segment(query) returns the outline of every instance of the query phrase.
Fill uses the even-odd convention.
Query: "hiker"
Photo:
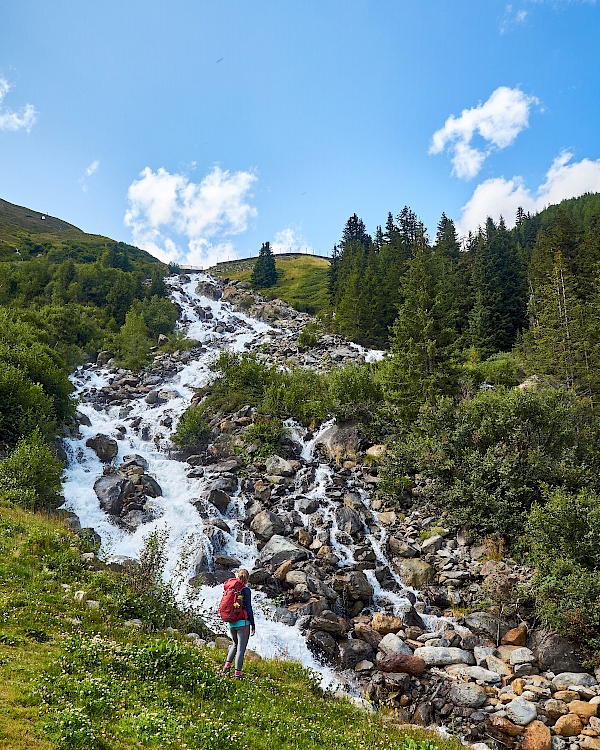
[[[236,577],[226,581],[224,585],[225,590],[219,608],[221,617],[228,625],[233,643],[229,650],[223,672],[226,676],[230,676],[232,663],[235,661],[234,677],[241,680],[244,657],[250,635],[255,635],[255,625],[251,602],[251,591],[247,585],[249,574],[246,569],[240,568]]]

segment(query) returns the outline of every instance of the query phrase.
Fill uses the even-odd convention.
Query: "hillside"
[[[100,563],[88,541],[66,531],[62,519],[32,514],[0,502],[0,580],[3,617],[0,629],[0,750],[135,750],[148,747],[229,750],[233,743],[255,750],[310,750],[323,747],[374,750],[458,750],[459,743],[440,740],[438,735],[412,729],[409,737],[391,716],[389,722],[353,707],[350,703],[323,695],[311,675],[290,662],[247,660],[247,681],[238,682],[221,677],[222,649],[197,644],[182,635],[194,627],[193,621],[177,613],[170,605],[168,592],[157,583],[157,568],[131,575]],[[138,617],[145,627],[134,626]]]
[[[0,261],[20,261],[35,257],[50,255],[54,262],[61,262],[69,258],[77,262],[94,262],[105,250],[126,251],[131,260],[162,266],[162,263],[145,251],[125,243],[121,243],[99,235],[89,234],[62,220],[28,208],[15,205],[0,198]]]
[[[281,299],[296,309],[319,317],[325,315],[329,309],[329,301],[327,287],[327,281],[330,262],[323,258],[307,255],[300,255],[293,257],[283,257],[275,255],[275,260],[278,278],[274,286],[260,291],[268,299]],[[208,272],[219,278],[243,281],[250,281],[255,260],[245,260],[238,263],[233,262],[213,267]]]

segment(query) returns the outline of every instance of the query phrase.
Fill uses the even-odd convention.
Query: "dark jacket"
[[[251,592],[249,587],[245,586],[242,591],[243,597],[243,605],[245,609],[247,614],[247,618],[252,628],[255,628],[255,624],[251,601]]]

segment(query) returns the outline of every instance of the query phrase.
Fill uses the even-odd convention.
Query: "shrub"
[[[256,419],[254,423],[245,429],[242,435],[246,446],[255,445],[257,449],[251,454],[254,456],[263,457],[267,457],[280,452],[283,446],[283,440],[287,434],[283,424],[280,419],[271,416],[259,415]]]
[[[318,325],[314,323],[307,323],[298,336],[298,345],[302,347],[311,348],[315,347],[319,342],[321,337],[320,334],[320,330]]]
[[[372,420],[375,411],[383,399],[382,391],[376,376],[376,370],[371,364],[355,365],[351,364],[332,370],[328,377],[329,394],[332,402],[334,416],[340,421],[347,421],[357,419],[367,423]]]
[[[41,432],[37,428],[30,436],[21,439],[12,453],[0,462],[0,494],[9,499],[30,509],[54,507],[60,499],[62,469],[42,437]]]
[[[571,393],[560,390],[533,392],[514,389],[478,392],[472,399],[456,405],[450,398],[441,399],[437,405],[422,408],[417,420],[398,441],[391,457],[384,462],[384,476],[392,487],[394,473],[421,473],[436,480],[435,492],[440,504],[448,510],[451,520],[458,525],[467,525],[483,533],[519,536],[526,514],[535,502],[541,502],[544,487],[580,487],[592,481],[583,436],[589,428],[588,414],[583,404]]]
[[[194,449],[198,447],[210,437],[210,429],[206,420],[204,407],[200,405],[193,405],[186,410],[179,419],[176,430],[171,437],[172,442],[181,449]]]

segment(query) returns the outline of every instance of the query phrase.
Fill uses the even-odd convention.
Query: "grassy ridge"
[[[296,309],[315,315],[325,314],[329,308],[329,303],[327,289],[327,273],[330,266],[329,261],[318,257],[307,255],[303,255],[296,257],[281,257],[275,256],[278,279],[274,286],[261,292],[269,299],[279,298],[291,305]],[[250,281],[254,261],[244,261],[237,264],[231,263],[224,267],[216,267],[209,270],[213,275],[243,281]]]
[[[125,595],[122,574],[92,569],[81,556],[86,544],[65,530],[60,520],[2,504],[0,511],[0,750],[76,750],[136,750],[147,747],[228,750],[232,744],[247,749],[315,750],[323,747],[353,750],[457,750],[458,743],[439,740],[438,736],[413,730],[409,736],[391,722],[361,712],[348,703],[323,695],[312,677],[297,664],[280,661],[246,662],[246,681],[229,681],[219,674],[225,653],[208,648],[198,649],[177,634],[160,629],[133,629],[124,622],[126,615],[143,617],[143,600]],[[96,609],[76,600],[75,592],[83,591],[100,605]]]

